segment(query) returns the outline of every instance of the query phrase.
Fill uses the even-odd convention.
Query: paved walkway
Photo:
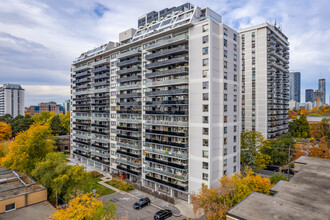
[[[123,193],[127,195],[131,196],[137,199],[148,197],[151,201],[151,206],[152,206],[161,210],[164,209],[168,209],[172,211],[173,215],[177,217],[182,215],[179,209],[173,205],[157,198],[149,194],[136,190],[131,191],[129,192],[125,192],[113,187],[106,183],[106,182],[110,180],[109,177],[104,177],[103,176],[102,181],[98,182],[100,184],[117,192]],[[102,199],[102,197],[99,198]]]

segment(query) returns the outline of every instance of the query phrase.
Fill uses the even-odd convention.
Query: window
[[[233,128],[233,132],[236,132],[237,131],[237,127],[236,124]]]
[[[208,70],[203,70],[203,78],[207,78],[208,76]]]
[[[223,175],[227,175],[227,170],[224,170],[223,173]]]
[[[224,141],[225,146],[227,143],[227,138],[225,136]]]
[[[210,94],[206,93],[203,93],[203,101],[205,101],[209,100],[209,96],[208,95]]]
[[[224,123],[227,123],[227,116],[224,116]]]
[[[208,47],[205,47],[202,49],[203,55],[207,55],[208,53]]]
[[[203,146],[208,147],[208,139],[203,139],[203,140],[202,143],[203,141]]]
[[[234,74],[234,81],[238,82],[237,81],[237,76],[238,75]]]
[[[237,151],[237,147],[235,145],[233,148],[233,152],[235,153]]]
[[[234,122],[237,122],[237,115],[234,115]]]
[[[228,47],[227,46],[227,41],[228,40],[224,39],[224,46]]]
[[[224,148],[223,155],[226,156],[227,154],[227,148]]]
[[[208,174],[207,173],[203,173],[202,177],[204,181],[205,180],[208,181]]]
[[[237,41],[237,36],[234,32],[233,37],[234,41]]]
[[[237,95],[234,95],[234,102],[238,101],[237,100]]]
[[[227,165],[227,159],[225,159],[224,162],[224,167],[228,166]]]
[[[237,112],[237,105],[234,105],[234,112]]]
[[[208,169],[208,162],[203,162],[202,165],[203,170],[204,169]]]
[[[234,51],[237,51],[237,46],[238,45],[234,44]]]
[[[227,57],[227,50],[224,50],[224,57]]]
[[[224,72],[224,79],[228,79],[228,73],[226,72]]]
[[[224,61],[224,68],[227,69],[227,61]]]
[[[235,136],[237,135],[233,136],[233,141],[236,142],[237,140],[237,136]]]
[[[208,135],[209,133],[209,129],[207,128],[203,128],[202,131],[203,136],[204,135]]]
[[[202,40],[203,44],[206,43],[210,42],[209,41],[209,36],[207,35],[205,36],[203,36]]]
[[[235,61],[237,61],[237,56],[238,55],[234,54],[233,59]]]
[[[228,29],[224,28],[224,35],[227,36],[227,30]]]
[[[206,124],[208,123],[208,116],[203,116],[202,118],[202,122]]]
[[[228,84],[226,83],[224,83],[224,90],[227,90],[228,88]]]
[[[224,127],[224,134],[227,134],[227,127]]]
[[[208,151],[207,150],[203,150],[202,153],[203,158],[208,158]]]
[[[207,81],[208,82],[203,82],[203,89],[208,89],[209,87],[209,82]]]
[[[236,93],[237,89],[237,85],[234,85],[234,90]]]
[[[16,209],[16,204],[14,203],[12,203],[5,206],[5,212],[11,211]]]
[[[236,162],[236,158],[238,157],[234,156],[233,159],[234,164]]]
[[[207,23],[206,25],[204,25],[202,26],[202,30],[203,32],[207,32],[209,27]]]
[[[224,105],[224,112],[227,112],[227,105]]]
[[[203,66],[208,66],[209,64],[209,59],[207,58],[205,59],[203,59]]]
[[[234,166],[233,171],[236,172],[236,166]]]
[[[233,67],[234,71],[237,71],[237,64],[234,64],[234,69]]]
[[[225,101],[229,100],[227,98],[227,94],[224,94],[224,101]]]
[[[203,112],[208,112],[208,105],[203,105]]]

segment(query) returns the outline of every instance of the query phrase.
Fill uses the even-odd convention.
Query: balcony
[[[93,160],[97,162],[99,162],[106,165],[110,165],[110,162],[109,161],[105,161],[100,159],[95,158],[97,157],[92,157],[92,161]]]
[[[84,65],[73,69],[72,71],[74,72],[81,71],[82,70],[92,68],[88,65]]]
[[[170,100],[167,100],[163,101],[148,101],[144,104],[149,106],[162,105],[168,105],[172,106],[181,105],[188,105],[188,100],[182,100],[174,101]]]
[[[134,175],[140,176],[141,174],[141,172],[135,171],[131,169],[126,168],[120,165],[117,165],[117,169],[122,171],[127,172]]]
[[[139,155],[128,152],[120,150],[117,150],[116,153],[126,156],[131,157],[136,159],[140,159],[141,157],[141,155]]]
[[[176,174],[169,171],[165,171],[165,170],[158,169],[151,167],[145,167],[145,171],[148,171],[163,175],[167,176],[171,178],[177,179],[183,181],[189,180],[188,179],[188,175],[182,174]]]
[[[136,66],[134,67],[129,68],[118,70],[117,73],[118,75],[127,74],[136,72],[140,72],[141,71],[141,67],[140,66]]]
[[[146,142],[158,144],[170,146],[174,146],[182,148],[184,148],[188,147],[188,144],[182,143],[171,142],[158,140],[154,139],[150,139],[146,138],[145,140]]]
[[[117,120],[116,118],[117,122],[130,123],[141,123],[141,119],[126,118],[117,118]]]
[[[141,63],[141,58],[139,57],[135,57],[137,58],[134,58],[126,60],[121,61],[117,63],[117,66],[119,67],[128,66],[126,65],[131,65],[139,63]]]
[[[91,131],[92,133],[97,134],[106,135],[110,135],[110,132],[98,131]]]
[[[117,90],[126,90],[133,89],[137,89],[141,88],[141,83],[137,83],[133,84],[125,85],[117,86]]]
[[[73,83],[77,83],[75,84],[79,83],[90,82],[90,79],[87,77],[79,79],[73,81]]]
[[[117,126],[116,128],[120,130],[133,131],[141,131],[141,128],[133,128],[127,127]]]
[[[141,93],[128,93],[124,94],[117,94],[117,98],[137,98],[141,97]]]
[[[110,60],[109,58],[104,58],[106,59],[102,59],[92,63],[90,64],[93,66],[104,64],[109,64]]]
[[[175,79],[171,79],[158,81],[148,81],[144,84],[148,87],[157,86],[165,85],[182,84],[188,84],[189,80],[188,78],[179,78]]]
[[[94,124],[90,124],[95,127],[105,128],[109,128],[111,126],[109,124],[103,125],[105,124],[100,124],[92,123]]]
[[[178,132],[166,131],[156,130],[146,129],[145,131],[146,133],[159,134],[166,135],[177,136],[186,137],[188,136],[188,132]]]
[[[118,146],[131,149],[137,150],[141,150],[141,145],[135,145],[119,142],[117,142],[117,146]]]
[[[166,39],[160,40],[152,44],[146,46],[145,49],[149,51],[155,49],[168,46],[169,45],[173,44],[177,44],[185,42],[187,42],[189,38],[188,35],[184,34],[180,35]]]
[[[98,89],[92,89],[91,91],[94,93],[108,92],[111,90],[108,88],[100,88]]]
[[[158,154],[163,155],[169,157],[174,157],[182,159],[188,159],[188,154],[187,152],[183,153],[179,153],[171,152],[163,150],[156,149],[148,147],[146,147],[145,150],[146,152]]]
[[[118,78],[117,81],[119,83],[134,81],[139,81],[141,80],[141,76],[140,75],[136,75],[134,76],[126,77]]]
[[[73,138],[73,142],[81,144],[87,146],[89,146],[91,144],[88,142],[81,141],[74,139]]]
[[[171,90],[164,90],[148,92],[145,93],[146,96],[160,96],[173,95],[177,95],[188,94],[188,89],[175,89]]]
[[[87,155],[83,153],[81,153],[77,151],[73,151],[73,153],[84,157],[86,158],[90,158],[90,155]]]
[[[110,158],[110,152],[106,153],[102,153],[95,151],[93,151],[92,149],[91,154],[104,158]]]
[[[109,71],[110,69],[110,67],[108,66],[104,66],[102,67],[96,68],[91,71],[94,73],[105,71]]]
[[[88,153],[91,151],[89,149],[77,146],[73,145],[73,148],[77,149],[84,152]]]
[[[178,126],[187,127],[189,125],[188,121],[172,121],[156,120],[146,120],[145,123],[151,125],[161,125],[174,126]]]
[[[162,50],[151,54],[146,55],[145,58],[145,59],[149,60],[153,59],[170,55],[175,55],[184,53],[188,52],[188,46],[179,46],[174,48]]]
[[[96,87],[97,86],[110,86],[110,82],[109,82],[105,80],[105,81],[98,82],[94,83],[92,83],[92,86]]]
[[[108,78],[111,76],[107,73],[102,73],[104,74],[97,75],[92,77],[92,81],[93,80],[101,79]]]
[[[187,67],[182,67],[178,68],[170,69],[167,70],[159,71],[145,74],[145,77],[151,79],[149,78],[154,78],[159,77],[172,75],[181,74],[188,74],[189,72],[189,68]]]
[[[141,101],[137,101],[139,102],[122,102],[116,104],[119,106],[137,106],[141,105]]]
[[[145,68],[149,69],[158,68],[170,65],[183,63],[187,63],[189,60],[189,58],[185,56],[184,57],[180,57],[166,60],[163,61],[159,61],[154,63],[150,63],[145,65]]]
[[[106,150],[109,151],[109,147],[101,146],[103,145],[92,144],[92,147],[98,148],[102,150]]]
[[[83,71],[85,72],[77,73],[73,76],[76,78],[88,76],[91,74],[89,71]]]
[[[188,186],[183,186],[168,182],[168,181],[161,180],[150,176],[146,175],[146,179],[150,180],[154,182],[159,183],[163,185],[164,185],[174,188],[178,189],[182,191],[188,191]]]
[[[90,98],[93,98],[95,100],[101,100],[110,99],[110,97],[108,96],[93,96]]]
[[[135,167],[139,168],[140,166],[141,168],[141,163],[140,162],[136,163],[137,162],[132,162],[128,160],[120,158],[118,158],[116,159],[117,163],[121,163],[129,165]]]
[[[109,121],[109,117],[92,117],[91,119],[95,121]]]
[[[135,137],[130,135],[126,135],[118,134],[117,135],[118,138],[122,138],[132,140],[139,140],[142,138],[140,137]]]
[[[145,111],[145,114],[150,115],[184,115],[184,116],[188,115],[188,111]]]
[[[131,114],[141,114],[141,111],[137,111],[127,110],[119,110],[118,109],[117,114],[126,114],[124,115]]]
[[[142,49],[139,48],[135,49],[121,53],[116,57],[119,59],[121,59],[126,57],[133,56],[140,54],[141,54],[141,50]]]
[[[179,169],[186,170],[188,169],[188,165],[183,164],[179,164],[171,162],[158,159],[153,158],[145,157],[145,161],[152,162],[168,166],[174,167]]]

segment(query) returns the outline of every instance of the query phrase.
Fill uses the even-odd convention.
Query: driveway
[[[159,209],[151,205],[145,207],[140,210],[134,210],[133,205],[138,199],[128,194],[120,192],[117,192],[112,194],[100,197],[99,198],[100,200],[105,201],[111,201],[117,204],[117,211],[116,215],[119,219],[127,217],[128,219],[129,220],[146,220],[153,219],[154,215]],[[187,219],[183,216],[177,217],[172,216],[171,218],[168,218],[168,220],[178,220]]]

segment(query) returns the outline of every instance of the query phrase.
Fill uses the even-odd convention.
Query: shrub
[[[99,178],[104,176],[100,173],[96,171],[91,171],[90,174],[93,178]]]
[[[283,180],[287,181],[290,180],[281,174],[277,174],[273,175],[270,179],[271,179],[271,184],[276,184],[278,181]]]
[[[130,184],[122,180],[116,178],[112,178],[111,180],[107,182],[110,185],[118,189],[123,191],[128,192],[135,189],[134,188],[131,184]]]

